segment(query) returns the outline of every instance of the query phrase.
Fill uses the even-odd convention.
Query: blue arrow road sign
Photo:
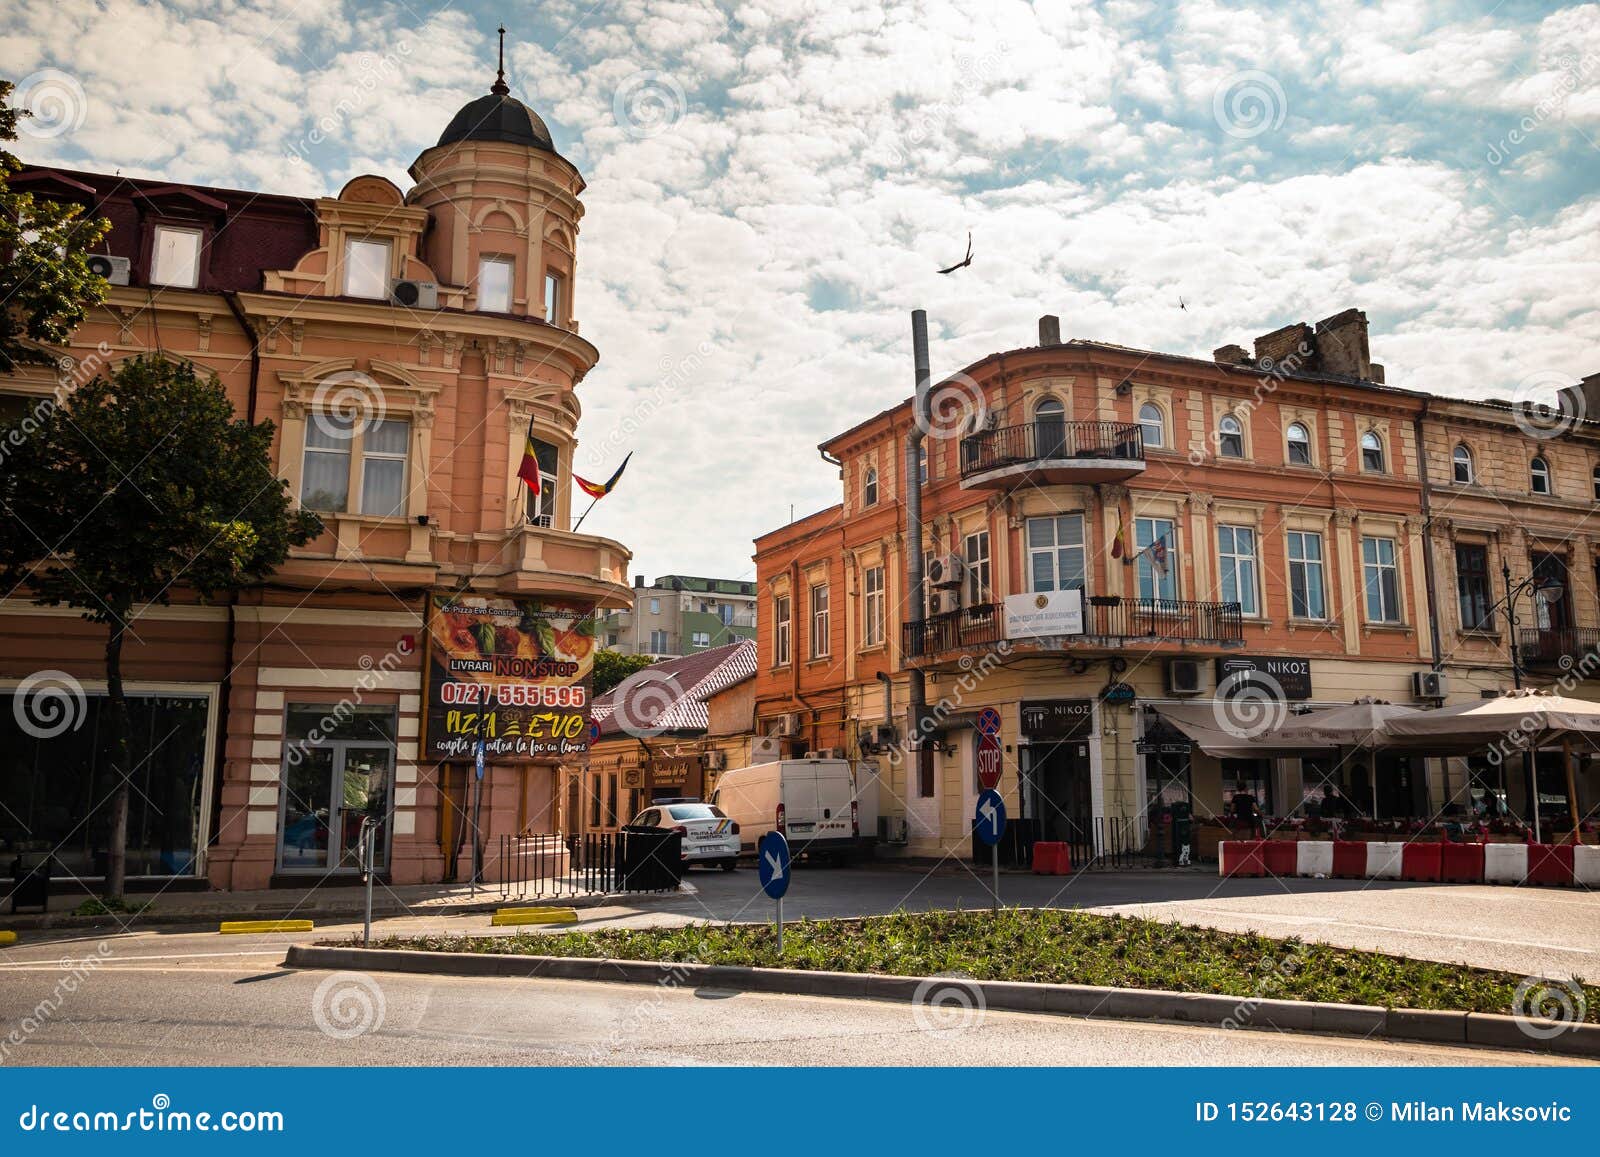
[[[1002,797],[996,791],[986,790],[978,798],[975,811],[974,826],[975,833],[982,842],[990,846],[996,845],[1002,837],[1006,826],[1006,812]]]
[[[781,899],[788,889],[791,877],[791,861],[788,842],[781,832],[771,831],[761,838],[757,847],[758,872],[760,884],[768,896],[774,899]]]

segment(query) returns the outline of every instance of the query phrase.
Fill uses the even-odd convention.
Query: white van
[[[850,859],[861,849],[855,779],[846,759],[784,759],[727,771],[719,777],[711,802],[738,824],[742,851],[750,852],[767,832],[779,829],[789,841],[792,855]]]

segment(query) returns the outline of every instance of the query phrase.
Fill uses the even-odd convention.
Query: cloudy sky
[[[838,500],[838,479],[816,454],[817,442],[904,397],[911,383],[908,310],[929,310],[936,374],[1034,340],[1037,315],[1059,313],[1065,334],[1191,355],[1354,305],[1370,314],[1373,351],[1395,385],[1474,396],[1512,396],[1523,382],[1569,380],[1600,370],[1600,5],[1553,8],[1525,3],[1180,3],[855,2],[851,0],[564,0],[390,4],[353,0],[8,0],[0,73],[65,92],[73,109],[59,133],[22,140],[24,160],[318,196],[367,171],[406,183],[405,166],[491,78],[496,22],[510,26],[509,79],[589,180],[575,305],[584,332],[603,354],[584,386],[579,472],[603,476],[625,448],[638,450],[626,481],[586,525],[634,546],[638,571],[749,576],[752,536]],[[958,277],[933,273],[960,256],[970,229],[978,256]]]

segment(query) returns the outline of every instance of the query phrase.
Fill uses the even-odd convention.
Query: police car
[[[682,858],[686,865],[701,864],[720,867],[727,872],[735,869],[740,848],[739,825],[727,817],[719,807],[695,799],[659,800],[635,817],[629,826],[646,826],[678,831],[682,837]]]

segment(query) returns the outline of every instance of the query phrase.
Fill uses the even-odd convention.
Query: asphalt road
[[[19,1027],[20,1044],[0,1039],[5,1063],[20,1065],[591,1065],[1434,1065],[1549,1064],[1531,1054],[1261,1032],[1070,1018],[973,1009],[931,1022],[911,1004],[554,981],[288,971],[275,966],[282,947],[232,949],[242,955],[112,961],[98,965],[73,992],[60,993],[60,963],[12,961],[0,970],[0,1027]],[[59,1005],[41,1016],[39,1003],[53,995]]]

